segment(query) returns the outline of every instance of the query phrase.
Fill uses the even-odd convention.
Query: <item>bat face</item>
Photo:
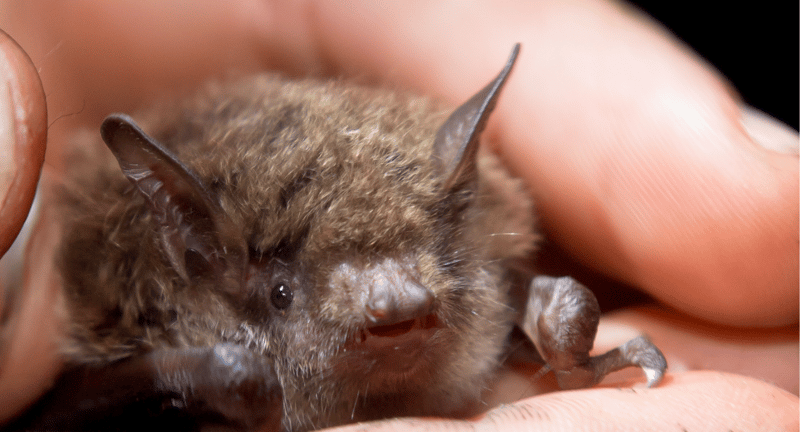
[[[209,88],[190,101],[141,116],[142,129],[126,116],[112,116],[103,124],[103,138],[117,160],[77,175],[64,201],[70,220],[60,259],[73,325],[68,351],[74,361],[103,363],[167,347],[204,347],[226,342],[244,346],[271,360],[284,394],[284,429],[299,430],[397,415],[460,414],[476,399],[495,366],[515,316],[507,301],[508,284],[501,261],[528,253],[534,241],[531,205],[519,183],[507,176],[490,155],[478,154],[477,139],[510,68],[452,115],[424,99],[336,83],[290,82],[264,75],[230,85]]]

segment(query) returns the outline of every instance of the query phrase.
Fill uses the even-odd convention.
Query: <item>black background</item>
[[[772,115],[797,130],[800,104],[798,84],[800,80],[798,65],[800,61],[799,2],[795,0],[746,2],[727,2],[675,0],[639,0],[631,2],[663,24],[721,71],[737,88],[746,102]]]

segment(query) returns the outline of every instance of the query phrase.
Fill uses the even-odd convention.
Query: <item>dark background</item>
[[[798,122],[799,89],[800,75],[798,68],[800,61],[799,2],[795,0],[748,2],[722,2],[695,0],[635,0],[631,2],[663,24],[721,71],[737,88],[746,102],[772,115],[797,130]]]

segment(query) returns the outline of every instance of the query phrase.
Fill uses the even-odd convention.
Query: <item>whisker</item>
[[[360,394],[360,390],[358,390],[356,396],[354,400],[353,407],[351,413],[350,420],[354,420],[355,415],[355,411],[357,406]]]
[[[505,233],[495,233],[489,234],[490,237],[499,236],[522,236],[525,234],[521,233],[511,232],[507,232]]]

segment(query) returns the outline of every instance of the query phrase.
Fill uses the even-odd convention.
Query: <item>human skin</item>
[[[734,92],[716,73],[658,27],[616,4],[589,0],[568,2],[475,2],[467,9],[456,3],[361,3],[344,8],[333,2],[192,2],[193,14],[172,15],[189,5],[132,2],[9,2],[0,14],[0,26],[14,36],[30,54],[43,80],[50,117],[47,179],[58,180],[69,137],[76,127],[96,128],[106,113],[130,110],[159,98],[185,93],[207,78],[275,68],[293,75],[347,75],[368,82],[403,86],[459,104],[502,66],[513,42],[522,42],[523,52],[488,128],[487,139],[513,170],[525,179],[536,198],[542,227],[551,239],[585,263],[644,290],[673,308],[668,315],[653,309],[635,309],[607,318],[605,324],[646,330],[666,353],[673,370],[661,388],[636,390],[636,397],[605,388],[536,396],[477,420],[484,426],[532,409],[577,427],[576,422],[621,421],[633,428],[673,421],[691,429],[715,421],[732,427],[757,418],[797,430],[797,377],[798,156],[766,150],[746,133]],[[20,337],[7,359],[31,358],[25,350],[38,350],[38,366],[24,361],[3,368],[0,383],[1,418],[6,417],[41,390],[55,371],[53,316],[58,291],[42,258],[21,293],[47,293],[31,304],[19,329],[37,329],[37,337]],[[44,255],[55,241],[46,210],[33,246]],[[648,412],[642,417],[625,418],[598,407],[622,403],[626,412]],[[779,387],[740,375],[681,371],[710,368],[769,379]],[[5,204],[1,212],[24,214],[25,202]],[[41,139],[26,139],[23,145],[33,154],[42,147]],[[27,118],[40,118],[46,108],[39,98]],[[30,67],[16,85],[23,87],[35,79]],[[22,170],[20,176],[32,183],[36,170]],[[17,222],[3,228],[3,238],[11,237]],[[709,414],[708,401],[725,401]],[[722,348],[735,355],[722,358],[716,354]],[[445,423],[414,423],[438,428]],[[752,362],[739,360],[747,352]]]

